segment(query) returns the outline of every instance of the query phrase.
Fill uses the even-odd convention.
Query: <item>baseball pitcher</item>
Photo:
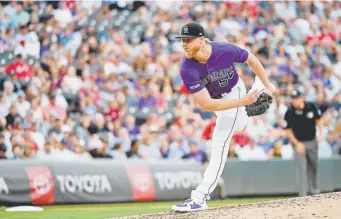
[[[206,201],[210,199],[210,194],[215,188],[222,173],[229,149],[229,144],[235,130],[240,131],[244,129],[247,124],[249,117],[263,114],[269,107],[273,100],[272,96],[276,88],[269,80],[265,71],[262,65],[256,57],[248,51],[230,43],[210,41],[205,38],[204,28],[198,23],[194,22],[190,22],[181,27],[180,36],[178,36],[182,41],[185,56],[182,61],[180,72],[184,84],[187,89],[193,96],[198,105],[204,110],[209,111],[214,111],[217,117],[216,124],[212,137],[211,157],[202,181],[195,190],[191,191],[191,197],[182,203],[172,206],[172,210],[180,212],[198,211],[208,209]],[[256,75],[256,80],[248,94],[244,83],[239,77],[233,63],[247,63]]]

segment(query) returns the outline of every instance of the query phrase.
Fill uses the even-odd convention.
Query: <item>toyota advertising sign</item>
[[[132,198],[132,192],[128,182],[129,182],[128,176],[122,165],[108,161],[108,163],[97,161],[92,162],[73,162],[71,166],[69,162],[55,164],[55,163],[52,164],[54,172],[54,180],[56,193],[55,196],[56,202],[62,202],[66,200],[70,203],[118,202],[123,201],[130,201]]]

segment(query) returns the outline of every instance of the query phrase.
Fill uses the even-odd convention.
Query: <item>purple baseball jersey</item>
[[[206,87],[211,97],[214,97],[230,91],[238,83],[239,77],[234,66],[234,62],[239,63],[243,63],[247,60],[248,56],[248,51],[237,46],[229,43],[221,42],[210,42],[212,49],[212,53],[210,57],[206,63],[201,63],[193,59],[189,59],[185,56],[183,59],[180,71],[180,74],[185,86],[189,93],[195,93]]]

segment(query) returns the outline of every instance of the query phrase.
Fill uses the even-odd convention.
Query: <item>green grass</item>
[[[144,214],[162,212],[169,211],[171,206],[177,202],[148,202],[144,203],[129,203],[107,204],[81,205],[68,205],[48,206],[44,206],[44,212],[6,212],[4,207],[0,208],[0,218],[9,219],[100,219],[118,217],[123,216]],[[283,199],[279,197],[272,197],[270,198],[261,198],[241,199],[219,200],[213,200],[208,202],[209,207],[217,207],[225,205],[238,204],[243,204],[267,201],[272,200]]]

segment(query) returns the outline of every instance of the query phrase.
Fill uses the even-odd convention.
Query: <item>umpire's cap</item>
[[[178,36],[175,37],[177,38],[192,38],[205,36],[205,32],[204,29],[199,23],[195,22],[189,22],[191,23],[184,24],[181,28],[180,35]]]
[[[298,98],[304,95],[303,94],[299,89],[294,89],[291,93],[291,98]]]

